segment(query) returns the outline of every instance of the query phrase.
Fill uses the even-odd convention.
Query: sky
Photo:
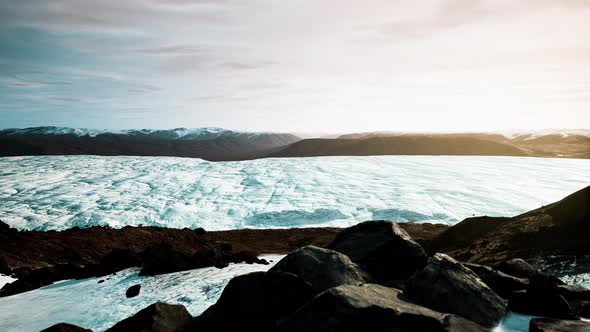
[[[488,131],[514,129],[590,128],[590,0],[304,0],[124,0],[18,0],[0,0],[0,128],[48,125],[99,129],[201,127],[216,127],[252,131],[327,132],[396,131]]]

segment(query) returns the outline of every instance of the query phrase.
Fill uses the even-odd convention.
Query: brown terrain
[[[551,157],[574,158],[590,158],[590,137],[581,135],[547,135],[536,137],[529,135],[521,135],[509,138],[498,134],[388,134],[370,133],[344,135],[334,139],[306,139],[291,144],[283,149],[271,154],[272,157],[344,156],[389,155],[477,155],[510,156]]]
[[[264,263],[256,257],[263,254],[284,254],[306,245],[327,246],[342,229],[335,228],[267,229],[256,230],[250,229],[210,232],[199,229],[194,230],[151,227],[127,227],[116,229],[104,227],[74,228],[63,231],[18,231],[0,223],[0,273],[13,275],[20,280],[7,288],[0,290],[0,297],[44,286],[58,280],[83,278],[106,275],[132,266],[143,266],[142,274],[157,274],[210,266],[224,267],[229,263],[241,262]],[[403,223],[402,226],[419,241],[431,239],[449,226],[444,225]]]

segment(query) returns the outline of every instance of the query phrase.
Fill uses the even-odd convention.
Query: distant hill
[[[485,155],[508,156],[526,156],[527,154],[519,148],[503,143],[471,137],[436,135],[401,135],[397,136],[371,136],[367,138],[307,139],[292,144],[281,150],[271,154],[272,157],[296,157],[319,156],[341,156],[348,155],[355,156],[378,155]]]
[[[168,130],[134,130],[108,131],[53,127],[36,127],[34,128],[0,130],[0,156],[45,155],[107,155],[161,156],[194,157],[213,161],[253,159],[263,157],[282,147],[301,139],[293,134],[268,133],[251,133],[226,130],[218,128],[204,128],[192,129],[180,128]]]
[[[553,157],[572,158],[590,158],[590,130],[575,130],[570,133],[563,131],[548,131],[525,133],[500,134],[492,133],[425,134],[411,134],[380,132],[366,133],[357,133],[342,135],[335,139],[308,139],[296,142],[271,155],[275,157],[292,157],[338,155],[482,155],[515,156]]]

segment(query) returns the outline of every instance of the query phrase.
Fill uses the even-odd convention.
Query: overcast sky
[[[0,128],[48,125],[93,128],[131,128],[222,127],[232,129],[306,132],[411,131],[473,131],[556,128],[590,128],[590,0],[474,0],[355,0],[307,1],[246,0],[87,0],[0,0]]]

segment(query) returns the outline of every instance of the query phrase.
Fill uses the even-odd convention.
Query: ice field
[[[412,156],[338,157],[266,159],[235,162],[209,162],[198,159],[162,157],[40,156],[0,158],[0,219],[18,229],[57,230],[78,226],[107,225],[114,227],[129,225],[154,225],[179,228],[203,227],[207,230],[222,230],[226,229],[321,226],[347,226],[370,219],[383,219],[397,221],[438,222],[452,224],[474,215],[511,216],[551,203],[590,184],[590,160],[501,157]]]

